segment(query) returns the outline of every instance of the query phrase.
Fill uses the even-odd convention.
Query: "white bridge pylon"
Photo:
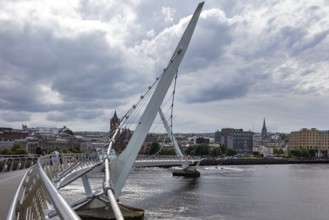
[[[184,56],[189,44],[203,6],[205,2],[201,2],[198,6],[193,15],[182,37],[161,77],[148,104],[147,105],[127,146],[123,152],[114,160],[109,164],[110,170],[110,178],[113,192],[116,198],[120,195],[121,191],[132,168],[145,138],[151,127],[157,113],[161,111],[160,107],[169,88],[171,83],[177,72],[180,64]],[[183,155],[181,150],[179,154]],[[109,149],[111,148],[112,144],[110,144]]]

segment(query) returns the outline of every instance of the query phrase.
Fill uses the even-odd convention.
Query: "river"
[[[259,165],[227,166],[217,166],[198,167],[202,177],[196,178],[172,177],[172,169],[156,168],[137,168],[133,169],[120,197],[120,201],[125,204],[144,209],[145,213],[145,219],[171,219],[234,220],[275,220],[282,219],[329,220],[329,164],[313,164],[309,165],[295,164],[293,165]],[[100,175],[95,175],[91,180],[92,184],[98,186],[101,182]],[[79,190],[76,186],[71,186],[63,191]]]

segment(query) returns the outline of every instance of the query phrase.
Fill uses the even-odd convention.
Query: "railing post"
[[[7,169],[7,162],[6,164],[7,160],[5,158],[3,161],[3,166],[1,172],[5,172]]]
[[[14,163],[14,160],[16,159],[12,158],[11,163],[9,170],[10,171],[12,171]]]

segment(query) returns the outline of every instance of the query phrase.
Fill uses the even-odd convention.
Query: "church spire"
[[[264,140],[267,138],[267,130],[265,120],[265,119],[264,117],[263,124],[261,135],[263,141]]]
[[[120,120],[117,116],[116,110],[111,120],[110,121],[110,131],[112,132],[115,128],[119,126],[120,122]]]

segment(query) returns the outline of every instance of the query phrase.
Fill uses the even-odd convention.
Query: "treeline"
[[[292,150],[290,152],[290,156],[296,157],[300,157],[311,158],[316,156],[316,150],[311,149],[301,148],[302,149],[298,149]]]
[[[159,143],[157,142],[153,142],[148,150],[147,154],[150,155],[176,155],[175,149],[173,148],[169,148],[161,147]]]
[[[229,156],[233,156],[237,154],[236,150],[231,149],[227,149],[223,147],[218,147],[212,148],[208,145],[204,144],[199,144],[201,145],[192,145],[188,147],[185,151],[185,155],[190,156],[210,156],[215,157],[224,155]],[[175,149],[172,147],[169,148],[165,147],[161,147],[159,143],[157,142],[153,142],[147,151],[148,152],[144,152],[144,154],[153,155],[176,155]]]
[[[222,146],[220,147],[216,147],[212,148],[208,145],[204,144],[199,144],[201,145],[193,145],[188,147],[186,151],[185,150],[186,155],[195,156],[202,156],[202,155],[206,156],[210,156],[215,157],[224,155],[229,156],[233,156],[237,154],[236,150],[232,149],[228,149]]]
[[[61,149],[55,149],[60,153],[65,153],[63,154],[70,153],[68,154],[73,153],[84,153],[79,149],[81,148],[75,148],[63,149],[59,148]],[[37,147],[36,150],[36,154],[38,155],[49,154],[52,152],[50,151],[45,150],[40,147]]]
[[[0,151],[0,154],[3,155],[27,155],[28,153],[25,148],[23,144],[18,142],[15,142],[11,148],[9,149],[4,149]]]
[[[28,152],[25,148],[23,143],[17,142],[15,142],[11,148],[7,149],[0,150],[0,155],[27,155],[28,153]],[[59,149],[57,150],[61,153],[82,153],[84,152],[79,149],[81,148],[72,148],[68,149]],[[45,150],[40,147],[37,147],[35,153],[38,155],[48,154],[52,152]]]

